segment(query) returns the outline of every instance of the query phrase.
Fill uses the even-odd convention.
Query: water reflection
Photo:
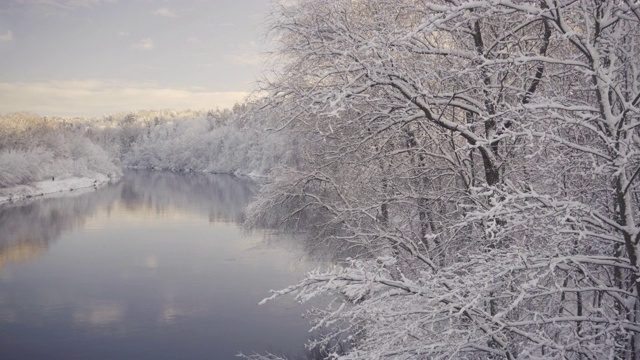
[[[0,359],[44,358],[59,359],[114,358],[119,359],[233,358],[238,351],[246,353],[271,351],[292,354],[299,353],[306,338],[307,321],[299,315],[304,311],[292,301],[273,302],[261,307],[255,304],[273,288],[280,288],[296,281],[301,270],[309,265],[298,261],[300,255],[282,246],[266,246],[260,234],[248,235],[237,226],[243,219],[242,209],[255,193],[253,183],[232,177],[193,174],[185,175],[162,172],[132,171],[126,173],[121,182],[89,193],[42,199],[25,204],[0,206]]]
[[[142,171],[131,171],[122,183],[121,198],[125,206],[132,210],[142,208],[160,213],[168,209],[177,208],[183,211],[188,211],[200,213],[207,211],[210,221],[232,221],[238,223],[243,222],[243,209],[255,193],[255,185],[251,181],[226,175],[188,174],[189,175],[166,172]]]
[[[43,199],[27,203],[7,204],[0,206],[0,265],[0,271],[9,262],[25,262],[31,260],[45,252],[51,242],[57,238],[63,233],[69,231],[78,226],[82,226],[87,217],[94,213],[97,207],[114,202],[117,196],[118,187],[109,187],[93,194]]]
[[[43,254],[52,242],[63,233],[85,225],[87,218],[93,216],[98,209],[105,209],[108,215],[116,206],[121,206],[133,213],[150,211],[156,214],[177,213],[207,213],[210,222],[229,222],[243,223],[243,209],[255,193],[255,184],[248,180],[225,175],[190,174],[187,176],[183,174],[137,170],[129,170],[118,184],[101,188],[94,192],[85,192],[78,195],[72,194],[22,203],[0,204],[0,271],[7,262],[25,262]]]

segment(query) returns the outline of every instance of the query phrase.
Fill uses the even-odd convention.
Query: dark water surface
[[[311,265],[300,260],[300,253],[284,242],[269,245],[260,234],[246,234],[241,230],[242,210],[257,190],[251,182],[227,176],[205,175],[183,175],[164,172],[131,171],[118,183],[92,192],[39,200],[26,204],[7,204],[0,207],[0,359],[234,359],[237,353],[272,352],[289,355],[301,354],[307,336],[308,322],[300,316],[305,310],[290,299],[257,306],[270,289],[283,287],[297,281],[300,273]]]

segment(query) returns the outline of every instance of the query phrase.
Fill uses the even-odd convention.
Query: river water
[[[295,357],[301,354],[308,335],[308,320],[301,316],[305,309],[290,299],[256,305],[271,289],[278,289],[295,282],[303,271],[315,265],[303,260],[302,253],[290,240],[267,239],[260,233],[249,234],[242,230],[243,208],[255,194],[256,188],[251,182],[229,176],[193,174],[184,175],[167,172],[128,171],[119,183],[92,191],[36,200],[21,204],[6,204],[0,207],[0,359],[234,359],[239,352],[246,354],[271,352]]]

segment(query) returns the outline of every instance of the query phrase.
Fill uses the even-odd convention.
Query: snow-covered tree
[[[313,242],[333,244],[355,256],[331,270],[312,272],[300,283],[273,295],[295,292],[301,301],[320,294],[339,292],[343,298],[334,307],[318,313],[318,326],[333,325],[333,336],[347,336],[353,348],[338,358],[440,358],[635,359],[639,351],[640,235],[640,3],[631,0],[535,1],[334,0],[290,2],[275,7],[269,27],[279,47],[274,55],[276,70],[264,84],[273,106],[287,113],[279,128],[288,129],[305,141],[304,163],[294,169],[282,170],[251,207],[250,225],[303,227]]]
[[[72,176],[87,176],[91,177],[97,174],[116,176],[120,173],[120,167],[114,163],[114,158],[100,146],[94,143],[82,134],[64,122],[51,120],[30,113],[13,113],[0,116],[0,187],[8,187],[57,177],[62,178]]]
[[[178,114],[174,117],[158,116],[152,118],[141,118],[126,126],[119,126],[122,130],[116,133],[120,139],[125,138],[127,146],[120,146],[124,167],[165,169],[176,171],[187,171],[265,176],[275,165],[291,162],[294,142],[279,133],[271,133],[264,130],[275,115],[273,111],[247,111],[249,107],[258,108],[259,104],[246,104],[230,110]],[[125,134],[136,134],[129,137]]]

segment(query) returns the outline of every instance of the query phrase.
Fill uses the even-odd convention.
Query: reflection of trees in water
[[[207,212],[210,221],[232,221],[238,223],[242,223],[244,219],[244,209],[255,194],[256,186],[251,180],[239,178],[228,175],[218,175],[194,173],[189,174],[140,170],[130,170],[123,179],[122,201],[126,208],[133,210],[143,208],[163,212],[170,208],[191,212]]]
[[[0,208],[0,270],[7,262],[16,262],[27,261],[45,252],[51,242],[55,240],[63,233],[84,225],[86,219],[101,209],[105,209],[110,214],[119,202],[122,208],[131,211],[150,209],[160,213],[170,209],[208,216],[210,221],[232,221],[240,223],[244,220],[243,209],[254,195],[255,186],[251,181],[223,175],[189,174],[178,174],[167,172],[141,171],[128,171],[119,183],[101,188],[94,192],[89,192],[78,195],[38,199],[28,203],[4,204]]]
[[[27,261],[45,252],[50,242],[56,239],[63,233],[83,225],[87,218],[100,208],[110,205],[117,199],[120,187],[119,185],[111,185],[94,192],[89,192],[78,195],[39,199],[26,203],[6,204],[0,207],[0,266],[0,270],[7,262],[18,262]]]

